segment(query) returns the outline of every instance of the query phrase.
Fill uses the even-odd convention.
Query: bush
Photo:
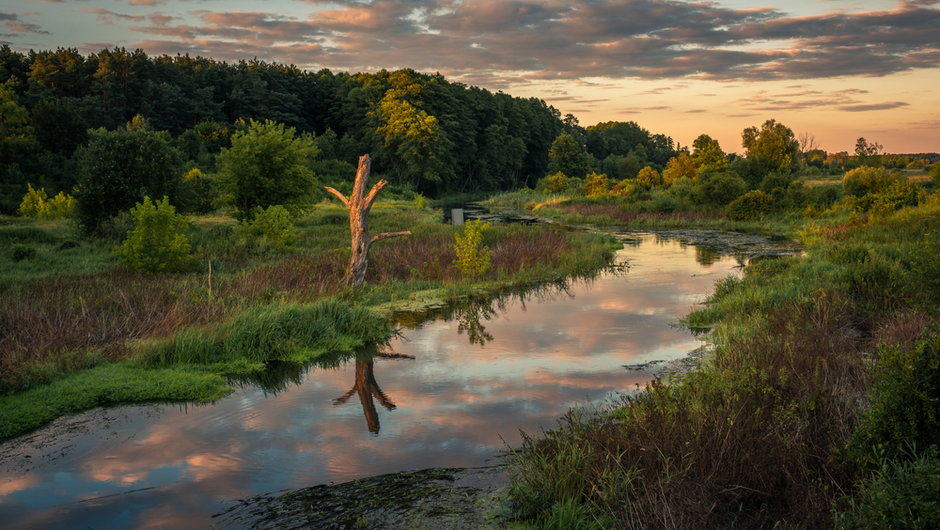
[[[176,198],[182,175],[179,152],[173,147],[167,133],[148,130],[140,120],[122,129],[108,131],[102,128],[91,132],[89,142],[75,151],[79,184],[77,211],[79,222],[86,233],[99,233],[113,216],[130,209],[145,196],[161,197],[167,196]]]
[[[549,193],[559,193],[565,191],[568,186],[568,178],[563,172],[558,172],[553,175],[547,176],[539,180],[535,189]]]
[[[491,267],[491,253],[489,248],[483,244],[483,231],[490,225],[479,221],[468,221],[465,226],[463,234],[455,234],[455,243],[454,247],[456,258],[453,265],[466,277],[480,277]]]
[[[835,527],[850,529],[921,529],[940,528],[940,460],[935,451],[910,462],[888,462],[869,479],[863,482],[855,498],[849,501],[848,510],[835,514]]]
[[[249,238],[262,248],[276,250],[282,250],[296,242],[297,234],[291,215],[285,207],[278,205],[273,205],[265,209],[255,208],[253,219],[242,221],[236,230],[238,234]]]
[[[897,210],[905,206],[913,206],[918,204],[922,191],[914,184],[903,178],[891,182],[883,188],[859,197],[852,195],[848,196],[848,203],[855,211],[869,212],[884,215]]]
[[[930,173],[929,173],[934,184],[940,186],[940,162],[933,165],[930,169]]]
[[[726,208],[726,213],[729,219],[740,221],[749,220],[756,220],[770,212],[773,208],[773,201],[770,195],[759,190],[753,190],[732,201]]]
[[[726,205],[744,193],[747,188],[745,181],[734,173],[728,172],[704,172],[698,176],[698,182],[696,183],[694,196],[698,203],[709,206],[717,207]]]
[[[10,256],[13,262],[18,262],[36,257],[36,249],[30,246],[18,243],[14,243],[11,247]]]
[[[871,405],[853,436],[851,446],[856,459],[864,465],[877,465],[883,458],[896,459],[903,456],[912,447],[918,451],[925,451],[940,444],[940,334],[935,330],[912,349],[906,350],[896,347],[887,348],[881,351],[874,372],[870,395]]]
[[[880,167],[872,167],[862,166],[847,172],[843,177],[843,186],[845,194],[857,197],[862,197],[868,194],[881,192],[887,190],[891,184],[897,182],[905,180],[899,172],[887,170]]]
[[[69,217],[74,214],[75,206],[75,199],[71,196],[60,192],[50,200],[43,188],[36,190],[28,183],[28,191],[24,196],[17,211],[21,216],[48,219],[59,219]]]
[[[591,173],[585,180],[583,189],[585,194],[589,197],[599,197],[608,193],[610,189],[609,181],[606,174]]]
[[[194,167],[183,175],[182,184],[180,192],[180,199],[181,209],[188,212],[203,213],[208,213],[214,210],[214,204],[218,194],[217,187],[215,181],[206,176],[200,169]]]
[[[116,253],[123,264],[132,269],[150,273],[180,271],[190,266],[192,261],[190,255],[191,246],[186,233],[188,223],[183,217],[177,214],[166,196],[155,204],[147,196],[131,210],[134,228],[129,232],[126,240],[116,249]]]
[[[638,183],[648,188],[662,186],[664,181],[662,175],[655,169],[649,166],[642,168],[639,172],[636,179]]]
[[[680,203],[670,195],[660,190],[656,190],[651,195],[651,199],[650,199],[652,211],[662,213],[673,213],[680,209]]]

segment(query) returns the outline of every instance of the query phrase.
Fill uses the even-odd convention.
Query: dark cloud
[[[860,112],[882,110],[892,109],[904,106],[908,106],[908,103],[896,101],[894,102],[889,102],[877,104],[865,104],[849,105],[838,107],[839,110],[851,112]]]
[[[168,17],[158,21],[151,15],[121,15],[105,10],[88,10],[109,21],[138,21],[133,30],[179,41],[165,42],[151,53],[169,47],[204,51],[208,56],[230,55],[233,49],[258,49],[260,58],[290,57],[300,66],[357,69],[410,67],[444,73],[455,78],[492,78],[488,86],[499,86],[507,76],[535,81],[589,77],[662,79],[689,78],[738,81],[817,78],[863,75],[878,76],[940,65],[940,11],[927,2],[907,2],[891,10],[793,17],[772,8],[733,9],[706,2],[695,3],[669,0],[417,0],[329,1],[307,0],[316,11],[304,19],[263,12],[195,11],[200,23],[173,25]],[[316,52],[306,56],[299,55],[307,49]],[[137,17],[149,17],[143,25]]]
[[[12,33],[2,35],[6,37],[14,37],[24,33],[41,34],[49,35],[49,32],[42,29],[41,26],[21,20],[19,14],[0,12],[0,21],[4,21],[2,25]]]

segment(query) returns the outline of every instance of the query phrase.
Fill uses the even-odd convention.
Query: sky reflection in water
[[[531,433],[550,426],[572,405],[596,405],[649,379],[648,373],[626,370],[623,365],[679,357],[700,344],[690,333],[674,326],[721,277],[734,273],[737,260],[649,235],[636,236],[617,258],[630,264],[627,273],[607,273],[590,282],[570,282],[459,309],[443,318],[408,328],[378,355],[367,350],[327,367],[278,366],[272,373],[211,406],[151,405],[99,410],[57,423],[71,428],[51,440],[43,432],[0,446],[0,518],[6,527],[155,527],[204,526],[233,499],[279,490],[410,469],[481,465],[520,439],[519,428]]]

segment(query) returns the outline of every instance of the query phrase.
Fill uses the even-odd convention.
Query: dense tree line
[[[549,146],[566,127],[558,111],[537,98],[518,98],[445,80],[442,75],[428,75],[409,70],[363,74],[301,71],[297,67],[254,60],[231,64],[206,58],[183,56],[148,57],[142,50],[108,49],[86,56],[73,49],[19,53],[4,45],[0,49],[0,136],[0,212],[12,212],[29,183],[54,191],[71,189],[77,182],[75,151],[93,138],[88,131],[121,129],[136,116],[143,116],[153,131],[165,131],[185,162],[206,172],[216,171],[215,157],[250,120],[276,122],[316,136],[319,155],[312,170],[325,182],[337,177],[351,178],[350,168],[360,154],[371,152],[375,171],[392,181],[425,193],[504,189],[532,184],[547,173]]]

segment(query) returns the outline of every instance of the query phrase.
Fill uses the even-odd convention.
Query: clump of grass
[[[143,346],[138,360],[149,366],[204,365],[248,364],[261,365],[264,361],[277,360],[304,363],[333,350],[348,350],[368,342],[385,339],[391,330],[384,316],[362,307],[352,307],[336,300],[326,300],[307,305],[271,305],[252,308],[226,323],[211,329],[188,328],[177,333],[172,338]]]
[[[835,527],[842,529],[881,529],[886,530],[898,528],[919,529],[940,528],[940,460],[935,449],[909,460],[895,461],[886,461],[878,471],[860,483],[857,495],[844,501],[842,508],[834,513]]]

